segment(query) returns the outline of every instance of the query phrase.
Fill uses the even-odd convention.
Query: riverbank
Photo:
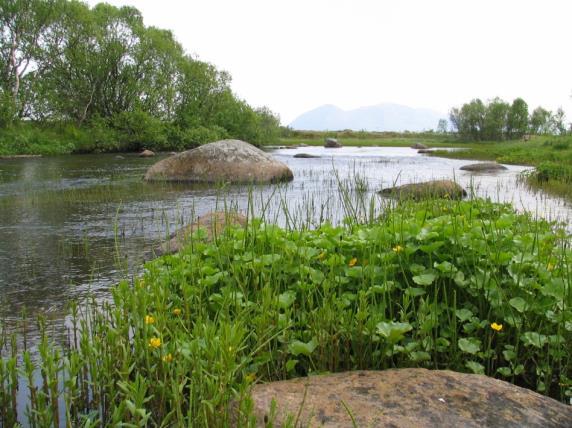
[[[0,378],[5,391],[0,397],[1,413],[5,426],[14,423],[15,395],[18,361],[24,361],[21,372],[37,386],[22,396],[31,397],[30,416],[39,427],[64,418],[74,424],[113,425],[119,422],[145,425],[226,426],[231,418],[231,401],[246,397],[251,384],[326,372],[401,367],[441,368],[489,375],[533,389],[565,402],[572,396],[572,367],[567,350],[572,346],[572,292],[570,235],[548,223],[513,211],[512,207],[479,200],[463,201],[436,200],[419,203],[402,202],[363,225],[350,216],[342,227],[325,224],[316,229],[280,228],[264,220],[250,218],[246,228],[228,228],[211,243],[200,230],[179,254],[162,257],[146,264],[146,274],[132,281],[123,281],[112,290],[112,304],[93,302],[86,307],[71,306],[70,343],[78,346],[50,346],[45,328],[39,348],[40,360],[34,364],[29,350],[10,350],[9,338],[3,336]],[[243,414],[248,415],[248,400],[244,400]],[[33,377],[36,369],[42,369],[42,378]]]
[[[506,164],[535,166],[536,170],[525,177],[527,183],[533,188],[545,191],[553,195],[563,197],[572,200],[572,137],[534,136],[528,141],[499,141],[471,143],[460,142],[456,138],[428,133],[408,136],[385,133],[374,136],[369,132],[358,138],[357,133],[348,133],[345,137],[339,136],[340,142],[345,146],[369,147],[373,146],[386,147],[409,147],[416,143],[421,143],[433,150],[427,155],[456,159],[479,160],[490,160]],[[279,143],[287,147],[296,146],[322,146],[328,133],[311,133],[300,137],[282,138]],[[447,151],[439,148],[460,148],[464,150]]]

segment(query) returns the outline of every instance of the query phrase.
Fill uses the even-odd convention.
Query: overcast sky
[[[568,121],[572,121],[572,59],[571,38],[572,1],[566,0],[286,0],[107,0],[111,5],[135,5],[142,13],[146,24],[172,30],[176,38],[188,52],[229,72],[233,76],[232,90],[253,106],[267,106],[280,115],[283,124],[288,124],[299,114],[324,104],[332,104],[347,109],[387,102],[434,109],[446,115],[450,108],[479,97],[484,100],[497,96],[509,101],[519,96],[528,102],[530,111],[539,105],[552,110],[562,106],[567,114]],[[97,4],[97,0],[88,0],[89,5]]]

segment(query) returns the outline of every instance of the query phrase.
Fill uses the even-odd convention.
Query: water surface
[[[142,180],[145,170],[159,158],[146,159],[131,155],[81,155],[40,158],[0,160],[0,317],[8,327],[13,326],[24,307],[29,315],[42,314],[62,324],[69,299],[81,299],[91,292],[104,299],[109,294],[109,288],[121,278],[141,271],[142,261],[155,245],[176,229],[209,211],[230,207],[246,211],[250,193],[255,213],[283,225],[294,223],[312,228],[325,219],[340,221],[344,215],[344,204],[338,192],[340,185],[351,190],[360,187],[368,198],[383,187],[430,179],[453,178],[479,196],[513,204],[519,210],[527,210],[547,218],[570,222],[572,211],[570,205],[559,199],[533,192],[518,183],[518,177],[528,167],[512,166],[500,173],[478,174],[458,170],[469,161],[429,157],[409,148],[380,147],[328,149],[317,147],[272,150],[273,155],[290,166],[295,176],[294,182],[277,186],[207,186],[146,183]],[[301,152],[317,155],[321,158],[301,159],[292,157]]]

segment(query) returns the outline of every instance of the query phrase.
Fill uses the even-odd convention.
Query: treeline
[[[170,31],[145,26],[140,12],[132,7],[116,7],[103,3],[91,8],[82,2],[73,0],[0,0],[0,129],[4,130],[20,126],[29,130],[32,124],[37,128],[59,131],[67,137],[77,134],[81,143],[75,150],[86,151],[137,150],[143,147],[161,150],[178,150],[221,138],[239,138],[255,144],[262,144],[276,140],[280,134],[278,118],[267,108],[254,109],[234,94],[230,87],[230,75],[192,57],[186,53]]]
[[[471,141],[506,140],[523,138],[526,134],[559,135],[566,135],[565,112],[560,108],[554,113],[539,106],[529,114],[528,104],[521,98],[515,99],[511,104],[499,98],[494,98],[485,104],[479,99],[475,99],[459,108],[453,108],[450,112],[450,120],[454,129],[462,139]]]

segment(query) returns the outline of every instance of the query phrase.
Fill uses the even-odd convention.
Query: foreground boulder
[[[254,386],[251,392],[257,427],[272,426],[276,427],[291,426],[296,419],[300,427],[318,426],[331,427],[489,427],[570,427],[572,422],[572,407],[509,383],[480,375],[414,368],[379,371],[360,371],[308,377]],[[272,414],[271,410],[273,399],[276,405],[276,413]]]
[[[146,149],[139,153],[139,157],[151,157],[155,156],[155,153],[152,151]]]
[[[299,153],[294,155],[294,158],[318,158],[321,156],[315,155],[314,155],[306,153]]]
[[[476,163],[462,166],[460,169],[462,170],[476,172],[492,172],[502,170],[508,170],[504,165],[493,162],[479,162],[481,163]]]
[[[392,196],[404,199],[412,199],[416,200],[434,198],[441,198],[460,199],[468,194],[459,184],[458,184],[450,180],[436,180],[425,182],[407,184],[395,187],[383,189],[380,193],[386,196]]]
[[[154,255],[157,256],[178,252],[189,240],[191,235],[199,229],[204,229],[206,236],[206,240],[211,241],[216,236],[222,233],[227,226],[238,226],[245,227],[248,219],[242,214],[234,212],[227,213],[216,211],[198,217],[196,221],[174,233],[169,240],[163,243],[154,250]]]
[[[149,168],[144,178],[149,181],[166,181],[216,183],[224,182],[237,183],[267,183],[293,180],[293,173],[285,164],[276,160],[269,154],[243,141],[237,140],[223,140],[204,145],[197,148],[179,153],[158,162]]]
[[[342,145],[337,139],[333,138],[326,138],[324,146],[326,148],[341,148],[342,146]]]
[[[416,143],[411,146],[412,149],[419,149],[417,150],[424,149],[428,149],[428,146],[425,145],[421,143]]]

